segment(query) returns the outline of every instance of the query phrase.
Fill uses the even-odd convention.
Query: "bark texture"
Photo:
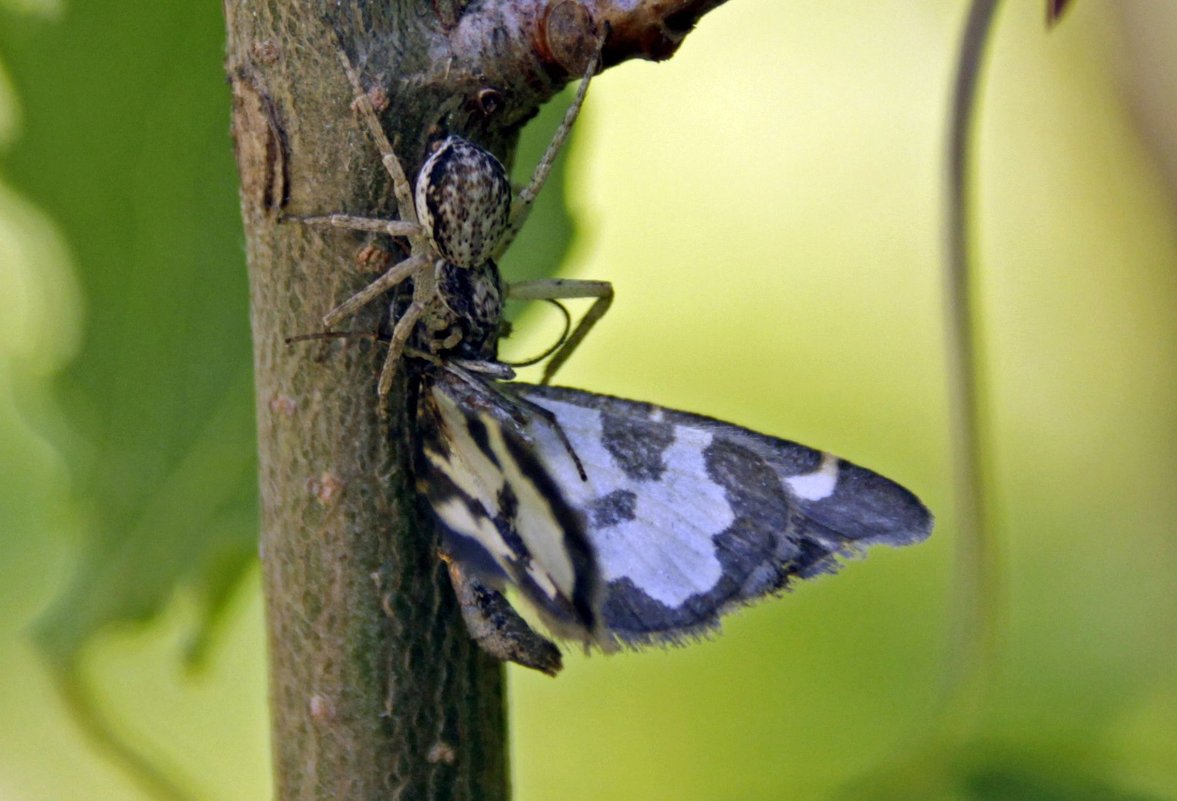
[[[228,37],[227,69],[234,91],[233,123],[250,276],[263,513],[261,543],[269,643],[275,797],[279,799],[504,799],[507,793],[502,667],[479,652],[466,633],[437,553],[433,526],[420,524],[409,464],[412,420],[402,381],[391,398],[386,419],[378,414],[375,386],[384,352],[374,344],[355,341],[286,345],[286,337],[318,331],[322,314],[372,279],[395,256],[358,234],[283,222],[284,216],[343,212],[373,216],[395,215],[390,183],[374,147],[350,108],[353,95],[336,55],[336,37],[355,64],[410,177],[416,173],[431,131],[446,129],[478,142],[509,162],[519,130],[541,105],[583,70],[602,35],[606,64],[634,57],[665,58],[714,0],[482,0],[224,0]],[[375,303],[347,326],[355,331],[376,330],[386,309]]]

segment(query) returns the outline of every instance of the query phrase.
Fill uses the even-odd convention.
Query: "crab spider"
[[[389,394],[401,355],[418,324],[444,324],[445,312],[439,311],[438,274],[448,264],[464,269],[478,269],[502,255],[523,225],[581,109],[591,77],[599,65],[599,52],[591,59],[577,93],[526,186],[515,197],[504,167],[490,152],[456,135],[447,136],[424,162],[416,177],[415,192],[346,52],[340,47],[337,53],[356,97],[353,104],[379,151],[383,165],[392,180],[399,218],[391,220],[343,214],[301,217],[300,222],[407,238],[410,254],[325,315],[322,322],[329,329],[407,279],[413,279],[413,299],[394,324],[377,390],[381,401]],[[506,287],[506,297],[526,300],[595,299],[591,307],[546,365],[542,380],[545,384],[607,310],[613,297],[612,285],[605,281],[553,279],[521,282]]]

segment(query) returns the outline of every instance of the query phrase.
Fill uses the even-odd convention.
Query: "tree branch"
[[[603,0],[380,0],[223,0],[229,39],[227,67],[234,91],[234,130],[250,274],[262,498],[261,546],[269,633],[272,724],[276,798],[419,799],[499,799],[507,797],[502,668],[479,651],[466,632],[438,555],[433,526],[419,523],[410,467],[412,425],[403,379],[391,395],[387,420],[378,415],[375,384],[383,353],[371,343],[284,344],[287,337],[315,331],[324,312],[371,280],[372,251],[361,234],[282,222],[286,216],[336,213],[389,214],[396,204],[372,143],[350,109],[353,94],[336,57],[336,35],[360,74],[409,175],[416,174],[431,131],[448,130],[478,142],[508,163],[522,124],[586,66],[603,30],[607,62],[669,56],[699,16],[719,1],[622,3]],[[380,326],[380,309],[370,308],[351,321],[352,329],[371,332]]]

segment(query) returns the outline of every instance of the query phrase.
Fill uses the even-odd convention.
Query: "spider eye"
[[[420,222],[441,256],[457,266],[469,269],[479,267],[491,258],[507,227],[512,199],[511,186],[504,166],[488,151],[460,137],[451,135],[444,140],[422,166],[417,176],[415,198]]]

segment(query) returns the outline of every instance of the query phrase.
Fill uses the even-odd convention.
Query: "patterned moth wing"
[[[581,480],[546,419],[533,417],[527,429],[551,479],[563,490],[566,501],[581,512],[604,584],[601,614],[605,635],[627,644],[679,640],[714,628],[723,612],[784,588],[792,581],[836,570],[839,558],[876,544],[899,546],[923,541],[931,532],[933,516],[912,493],[889,479],[829,454],[703,416],[567,388],[515,385],[521,396],[551,413],[582,463],[588,480]]]
[[[438,434],[424,445],[424,465],[419,478],[454,552],[467,566],[496,586],[515,583],[557,635],[606,648],[679,640],[713,629],[725,611],[787,587],[791,580],[836,570],[839,558],[873,544],[906,545],[929,535],[933,518],[913,494],[892,481],[828,454],[706,417],[571,389],[516,384],[502,385],[438,371],[422,404],[423,428]]]
[[[422,382],[418,404],[418,491],[428,502],[442,530],[446,550],[462,569],[499,591],[513,585],[539,613],[547,625],[558,636],[592,642],[597,640],[601,586],[597,561],[585,529],[583,514],[570,504],[528,431],[537,419],[544,421],[539,428],[552,434],[571,462],[568,446],[544,411],[506,396],[497,383],[455,369],[452,365],[428,370]]]

